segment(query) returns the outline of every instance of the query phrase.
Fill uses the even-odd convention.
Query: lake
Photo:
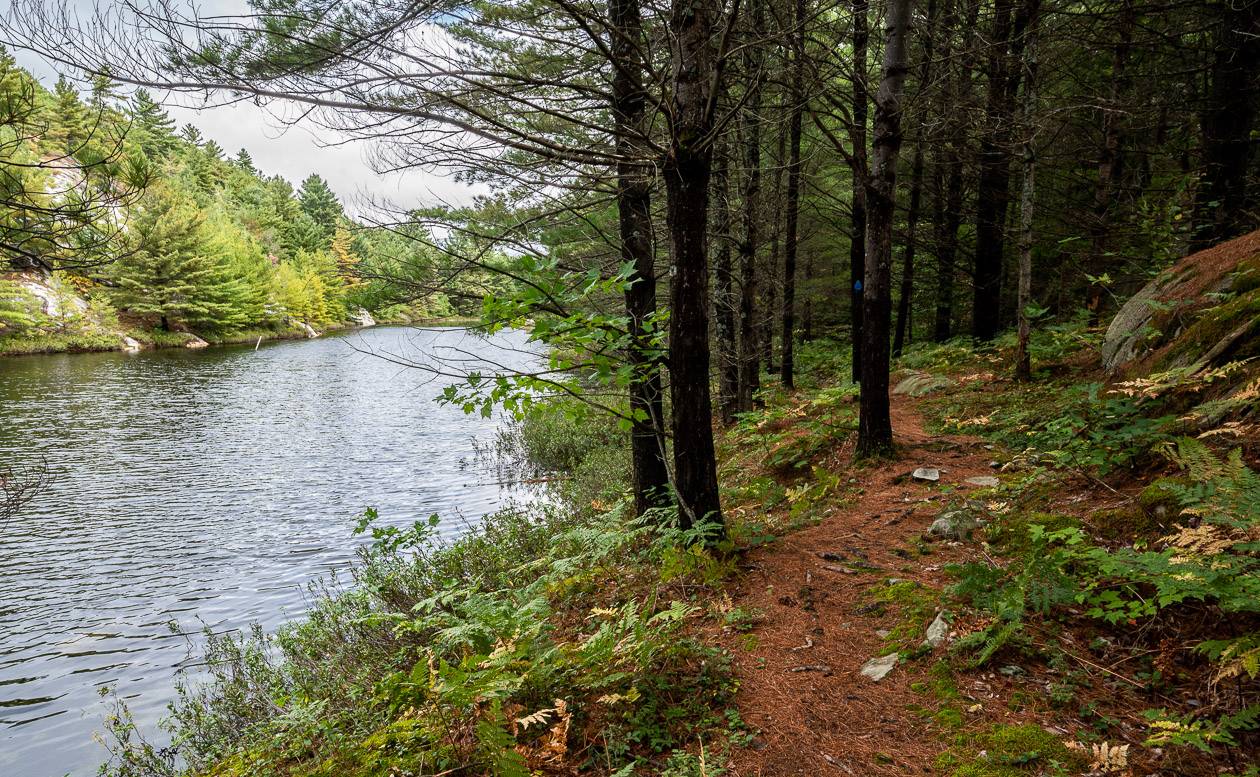
[[[270,631],[305,610],[307,584],[348,566],[364,541],[351,535],[355,519],[367,506],[378,508],[382,522],[403,525],[437,512],[448,535],[513,498],[477,458],[477,446],[492,442],[501,424],[433,401],[450,379],[399,362],[433,366],[433,354],[461,360],[460,370],[477,361],[523,366],[533,360],[524,332],[507,332],[485,341],[461,330],[382,327],[322,339],[203,349],[0,358],[0,467],[45,459],[53,479],[49,488],[0,530],[0,774],[10,777],[91,775],[107,754],[92,738],[108,708],[98,689],[114,686],[149,734],[164,712],[178,674],[196,664],[187,639],[207,625],[217,632],[241,629],[256,621]]]

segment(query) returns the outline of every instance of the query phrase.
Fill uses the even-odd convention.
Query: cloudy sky
[[[191,122],[233,156],[241,147],[248,151],[257,167],[267,174],[280,174],[296,186],[313,171],[326,179],[350,212],[362,215],[369,213],[373,202],[386,202],[398,208],[409,208],[443,202],[459,204],[469,201],[474,191],[444,175],[416,170],[384,176],[377,175],[368,164],[369,147],[362,142],[338,143],[339,138],[310,122],[287,127],[280,119],[286,109],[284,105],[260,107],[247,102],[204,108],[197,98],[179,94],[165,96],[155,93],[155,99],[161,99],[179,126]],[[52,65],[26,52],[14,53],[21,65],[33,73],[50,89],[59,72]]]

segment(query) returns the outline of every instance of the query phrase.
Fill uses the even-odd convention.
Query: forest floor
[[[774,540],[747,550],[726,590],[725,619],[707,628],[705,636],[730,652],[738,685],[736,706],[753,736],[750,746],[732,750],[724,773],[741,776],[942,774],[957,777],[1013,777],[1026,774],[1198,775],[1243,773],[1258,755],[1245,748],[1210,757],[1192,748],[1151,747],[1144,712],[1156,707],[1185,708],[1210,695],[1201,664],[1187,656],[1193,635],[1162,627],[1131,641],[1125,629],[1078,622],[1024,623],[1019,644],[1000,649],[981,664],[951,649],[957,641],[994,623],[994,617],[963,604],[957,594],[961,564],[1005,574],[1024,560],[993,539],[1012,521],[1018,533],[1052,513],[1067,525],[1088,525],[1090,517],[1135,509],[1141,492],[1158,471],[1110,484],[1092,476],[1066,474],[1021,498],[1019,477],[1000,468],[1012,455],[983,437],[930,433],[924,420],[952,411],[952,397],[936,399],[894,395],[892,413],[897,446],[896,458],[865,464],[852,464],[852,436],[814,459],[813,478],[837,477],[836,486],[805,521],[789,519],[790,503],[767,510],[764,498],[731,499],[734,521],[761,511],[773,527]],[[992,525],[955,540],[932,539],[927,531],[937,516],[962,504],[989,513]],[[806,403],[755,422],[779,441],[795,437],[818,411]],[[983,403],[1022,402],[1016,384],[978,374],[962,391]],[[735,441],[744,481],[775,470],[745,437]],[[878,681],[862,674],[868,660],[900,654],[895,666]],[[949,624],[948,636],[937,645],[925,644],[928,627],[939,617]],[[920,481],[910,474],[918,467],[937,469],[939,481]]]
[[[750,748],[741,750],[730,770],[735,776],[824,774],[887,775],[928,772],[944,748],[933,732],[933,718],[922,715],[923,695],[910,686],[933,679],[929,663],[897,667],[877,683],[859,673],[866,660],[889,652],[891,639],[907,615],[884,606],[871,592],[891,576],[931,591],[946,586],[943,565],[980,555],[975,547],[956,543],[935,545],[931,554],[923,557],[914,548],[943,501],[936,487],[907,477],[915,467],[938,467],[942,483],[967,488],[966,478],[992,474],[992,455],[981,439],[926,434],[915,400],[898,396],[892,410],[899,456],[862,471],[863,492],[856,503],[835,508],[821,523],[792,533],[745,556],[742,574],[730,591],[731,606],[758,613],[755,643],[731,631],[724,640],[734,657],[741,688],[736,701],[746,722],[761,733]],[[1007,709],[999,697],[1011,682],[1001,675],[977,680],[967,693],[985,708],[970,714],[992,722],[1026,719]]]

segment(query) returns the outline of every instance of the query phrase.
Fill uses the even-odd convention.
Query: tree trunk
[[[639,55],[642,33],[639,0],[610,0],[610,18],[616,33],[612,49],[617,60],[613,82],[612,109],[617,148],[624,161],[617,165],[617,198],[621,259],[634,267],[624,293],[631,343],[627,356],[633,371],[628,390],[632,419],[631,440],[632,478],[636,511],[639,515],[652,507],[668,503],[669,478],[666,460],[662,391],[659,357],[655,355],[647,323],[657,311],[656,280],[651,218],[651,169],[634,161],[644,126],[646,96],[642,88],[643,64]]]
[[[1201,118],[1202,138],[1202,172],[1195,199],[1191,251],[1197,251],[1241,233],[1249,222],[1245,209],[1247,197],[1247,173],[1251,156],[1257,74],[1260,69],[1260,4],[1254,0],[1214,3],[1220,14],[1216,37],[1209,97]]]
[[[888,0],[885,23],[886,33],[881,81],[875,100],[875,117],[872,167],[868,188],[867,266],[863,291],[864,312],[862,368],[857,456],[884,455],[893,448],[889,395],[889,338],[891,303],[892,228],[895,214],[896,164],[902,140],[901,121],[901,95],[907,71],[907,46],[912,0]]]
[[[796,0],[793,24],[793,59],[791,89],[792,108],[788,132],[788,154],[785,214],[784,271],[782,308],[781,359],[781,380],[785,388],[794,389],[795,282],[798,241],[798,221],[801,168],[802,117],[804,109],[804,38],[805,0]]]
[[[896,321],[892,350],[893,356],[901,356],[905,345],[912,305],[917,234],[924,170],[924,156],[921,142],[916,142],[912,165],[912,171],[906,227],[906,237],[903,252],[902,269]]]
[[[719,144],[714,152],[713,173],[714,208],[714,274],[715,280],[714,315],[718,353],[718,368],[719,386],[718,399],[720,419],[725,426],[733,423],[737,406],[739,379],[739,360],[735,313],[737,306],[734,291],[731,226],[729,195],[729,174],[726,144]]]
[[[760,350],[757,311],[758,284],[757,271],[757,255],[760,242],[761,122],[763,67],[763,47],[754,39],[764,32],[765,20],[762,0],[750,0],[750,32],[743,58],[745,76],[748,80],[745,103],[741,111],[741,131],[744,148],[744,173],[742,191],[743,236],[739,244],[739,262],[741,281],[739,336],[739,384],[737,407],[742,413],[752,409],[754,397],[760,388]]]
[[[851,212],[850,273],[850,308],[852,348],[852,381],[861,381],[862,334],[864,314],[863,289],[866,266],[867,196],[865,179],[868,171],[866,146],[868,113],[867,70],[867,55],[869,36],[869,0],[854,0],[853,23],[853,99],[851,137],[852,152],[856,168],[853,178]]]
[[[952,0],[947,0],[942,33],[941,60],[948,69],[947,86],[941,112],[944,117],[946,139],[937,147],[936,172],[936,203],[934,219],[937,269],[933,339],[941,343],[953,335],[952,329],[958,233],[962,223],[963,188],[963,157],[967,142],[967,128],[957,107],[965,102],[969,86],[970,55],[960,64],[954,62],[951,37],[960,26],[956,6]],[[973,30],[979,11],[979,0],[972,0],[967,7],[967,19],[961,30]],[[964,46],[962,53],[972,52],[971,46]]]
[[[904,348],[911,322],[916,251],[918,239],[917,227],[920,214],[924,172],[924,140],[922,127],[927,127],[927,122],[921,122],[920,135],[916,138],[912,169],[900,289],[892,353],[894,357],[900,356]],[[931,81],[935,37],[937,33],[937,0],[928,0],[927,21],[923,37],[923,57],[919,72],[918,94],[922,95]]]
[[[1024,78],[1025,88],[1022,155],[1023,176],[1020,203],[1019,263],[1017,309],[1018,333],[1015,360],[1015,378],[1026,383],[1032,379],[1030,351],[1029,347],[1031,324],[1028,309],[1031,302],[1031,288],[1036,160],[1034,141],[1036,132],[1036,78],[1037,66],[1035,50],[1035,18],[1029,24],[1028,43],[1025,49]]]
[[[712,0],[674,0],[669,21],[672,53],[672,93],[670,97],[670,149],[663,168],[667,197],[667,223],[671,240],[672,275],[669,362],[670,366],[675,479],[681,528],[711,527],[706,539],[712,544],[725,536],[717,478],[709,385],[710,359],[708,323],[707,225],[712,152],[707,140],[713,125],[712,100],[718,68],[711,42],[715,36],[717,10]]]
[[[1120,176],[1121,163],[1120,100],[1128,90],[1127,68],[1135,19],[1133,0],[1123,0],[1118,25],[1118,38],[1114,53],[1108,104],[1103,110],[1102,125],[1103,144],[1100,150],[1095,190],[1093,218],[1091,222],[1090,261],[1089,273],[1094,276],[1102,276],[1107,266],[1106,246],[1110,223],[1114,183]],[[1099,282],[1091,281],[1086,300],[1090,326],[1099,326],[1101,318],[1105,288]]]
[[[972,321],[972,335],[983,341],[994,339],[1001,325],[1001,285],[1005,240],[1005,226],[1010,198],[1011,150],[1015,100],[1020,82],[1020,71],[1012,72],[1011,62],[1020,60],[1027,22],[1037,11],[1040,0],[1029,0],[1016,12],[1013,0],[997,0],[990,46],[987,118],[988,124],[980,148],[980,171],[977,193],[977,218]]]

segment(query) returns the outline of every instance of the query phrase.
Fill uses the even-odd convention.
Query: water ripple
[[[486,344],[460,332],[380,328],[346,338],[191,351],[0,358],[0,467],[45,460],[54,476],[51,488],[0,531],[0,774],[15,777],[54,777],[92,774],[104,751],[91,739],[106,710],[96,691],[105,684],[123,687],[139,723],[150,728],[165,709],[179,667],[187,664],[187,637],[209,624],[217,631],[240,629],[257,620],[270,630],[305,607],[304,585],[352,562],[358,543],[349,533],[355,516],[368,506],[377,506],[383,520],[402,525],[437,512],[450,532],[502,504],[506,495],[473,467],[476,443],[492,440],[499,423],[433,403],[442,386],[423,373],[362,354],[362,350],[386,351],[420,362],[441,348],[462,348],[518,364],[529,358],[523,333],[506,333]]]

